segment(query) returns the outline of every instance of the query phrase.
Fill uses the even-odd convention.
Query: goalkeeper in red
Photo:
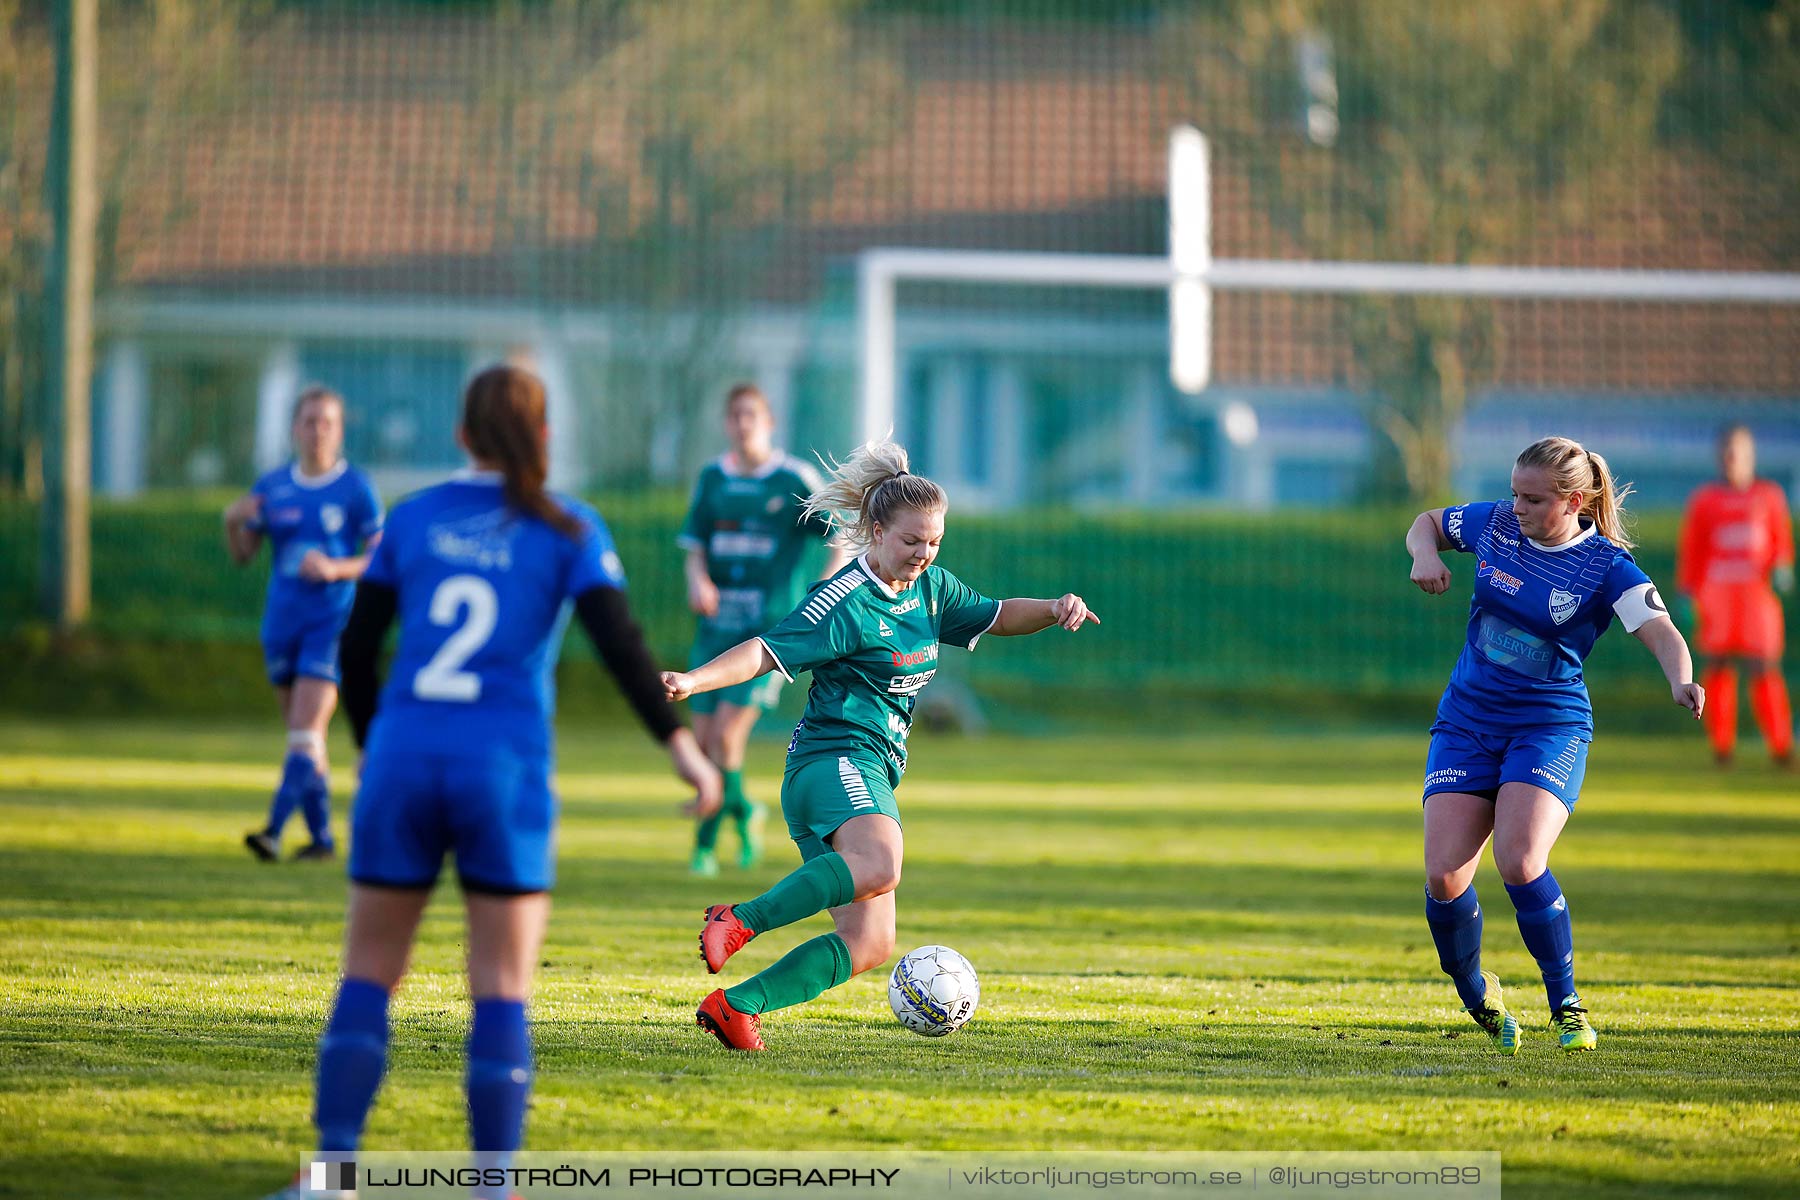
[[[790,743],[781,794],[782,812],[804,863],[762,895],[739,904],[709,906],[700,936],[702,956],[713,974],[751,938],[829,910],[836,930],[803,943],[771,966],[739,984],[710,993],[699,1007],[696,1021],[731,1049],[761,1050],[760,1016],[803,1003],[886,961],[896,946],[895,890],[901,875],[903,836],[895,792],[907,763],[907,741],[917,697],[935,673],[941,643],[972,649],[983,635],[1026,635],[1057,625],[1072,632],[1099,620],[1073,592],[1054,600],[986,598],[934,564],[944,533],[947,499],[940,485],[909,472],[906,451],[887,440],[860,447],[806,503],[807,512],[827,515],[840,530],[839,542],[862,551],[852,562],[813,589],[801,606],[761,637],[748,639],[692,671],[662,675],[670,700],[733,686],[774,670],[789,679],[802,670],[814,672],[807,705]]]

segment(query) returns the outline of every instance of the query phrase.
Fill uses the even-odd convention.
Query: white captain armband
[[[1653,583],[1642,583],[1623,593],[1613,604],[1613,610],[1627,632],[1634,633],[1647,622],[1659,616],[1668,616],[1668,610]]]

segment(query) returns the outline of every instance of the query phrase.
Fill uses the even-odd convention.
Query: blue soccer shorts
[[[1547,790],[1572,811],[1577,801],[1586,768],[1590,740],[1585,731],[1559,726],[1513,734],[1483,734],[1439,724],[1433,726],[1425,771],[1424,797],[1443,792],[1469,793],[1494,801],[1502,784],[1516,782]]]
[[[306,621],[265,619],[260,633],[268,680],[277,687],[289,687],[298,676],[318,678],[334,684],[340,683],[339,661],[339,639],[346,614],[331,608]]]
[[[550,759],[541,747],[527,752],[504,744],[480,745],[465,753],[412,750],[396,737],[384,737],[379,717],[368,747],[353,811],[348,872],[352,881],[370,886],[421,889],[434,886],[446,854],[453,854],[463,891],[512,896],[547,891],[554,885],[554,831],[558,805],[550,784]]]

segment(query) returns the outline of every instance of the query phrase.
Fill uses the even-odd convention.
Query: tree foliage
[[[1193,77],[1197,106],[1221,108],[1219,87],[1247,88],[1264,123],[1232,146],[1246,156],[1255,197],[1280,231],[1310,258],[1439,263],[1520,263],[1546,231],[1602,212],[1601,197],[1630,180],[1656,145],[1660,104],[1680,65],[1680,39],[1666,14],[1626,0],[1510,0],[1503,4],[1443,4],[1430,0],[1280,0],[1214,9],[1188,27],[1188,41],[1226,47],[1234,70]],[[1463,414],[1471,386],[1492,373],[1503,356],[1490,304],[1453,299],[1366,295],[1339,304],[1340,321],[1377,426],[1391,442],[1408,494],[1425,501],[1446,495],[1451,470],[1448,436]],[[1330,50],[1337,136],[1310,141],[1300,117],[1303,100],[1295,63],[1302,38],[1324,39]]]
[[[186,217],[179,173],[167,171],[167,162],[185,143],[208,136],[209,121],[221,113],[241,81],[238,69],[243,40],[265,6],[236,0],[148,0],[106,6],[100,22],[97,171],[96,292],[103,295],[128,273],[133,255]],[[34,408],[42,395],[47,314],[44,310],[45,268],[54,222],[45,205],[44,177],[55,69],[50,28],[41,6],[0,0],[0,491],[36,492],[41,483]],[[154,186],[166,189],[147,205],[146,196]]]

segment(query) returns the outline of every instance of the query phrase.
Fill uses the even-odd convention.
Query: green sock
[[[695,849],[700,850],[715,850],[725,813],[723,805],[720,810],[700,820],[696,828]]]
[[[763,1013],[804,1003],[851,978],[851,956],[846,944],[836,932],[813,938],[797,947],[769,967],[724,992],[731,1007],[741,1013]]]
[[[837,852],[828,852],[803,864],[753,900],[734,905],[733,910],[738,919],[758,934],[788,925],[830,908],[850,903],[856,897],[853,881],[845,860]]]
[[[741,769],[722,771],[723,787],[723,801],[720,812],[722,816],[728,816],[740,821],[749,815],[750,805],[743,788],[743,773]]]

